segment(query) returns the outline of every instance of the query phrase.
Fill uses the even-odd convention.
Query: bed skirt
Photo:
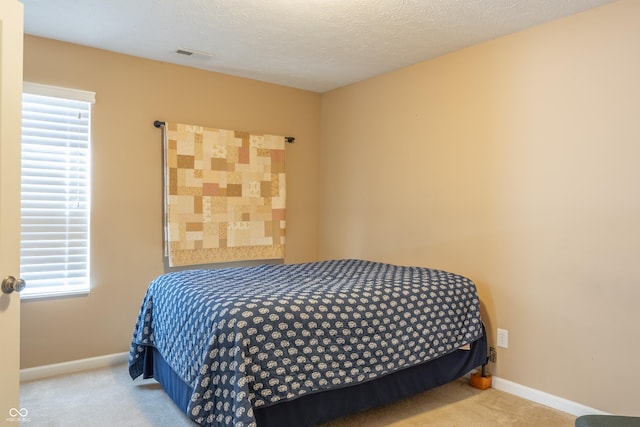
[[[254,410],[258,427],[277,427],[288,426],[311,427],[344,416],[396,401],[445,384],[463,376],[487,361],[487,348],[486,333],[481,338],[472,343],[470,350],[458,350],[428,362],[401,370],[364,383],[307,395],[293,400]],[[155,378],[180,409],[186,413],[193,390],[171,368],[155,348],[146,347],[143,378]]]

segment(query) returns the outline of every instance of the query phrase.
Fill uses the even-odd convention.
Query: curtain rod
[[[165,125],[165,122],[157,120],[156,119],[153,123],[154,127],[159,128]],[[288,136],[284,136],[285,140],[287,143],[294,143],[295,139],[295,137]]]

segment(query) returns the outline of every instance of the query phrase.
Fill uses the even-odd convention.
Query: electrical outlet
[[[496,359],[497,359],[496,355],[496,351],[494,347],[489,347],[489,357],[488,355],[489,362],[496,363]]]
[[[497,331],[497,346],[503,348],[508,348],[508,330],[498,328]]]

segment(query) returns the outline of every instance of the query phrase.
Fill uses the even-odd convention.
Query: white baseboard
[[[20,369],[20,381],[23,382],[37,380],[55,376],[71,374],[89,370],[109,367],[118,364],[127,362],[129,353],[125,352],[72,361],[24,369]]]
[[[507,380],[492,376],[492,388],[512,394],[527,400],[532,401],[557,410],[576,416],[588,415],[592,414],[599,415],[610,415],[610,414],[548,393],[544,392]]]
[[[498,390],[506,392],[527,400],[576,416],[593,414],[602,415],[610,414],[545,392],[543,392],[493,375],[492,380],[492,387]],[[103,368],[127,362],[129,353],[117,353],[114,354],[67,362],[24,369],[20,370],[20,382],[26,382],[61,375],[71,374],[89,370]]]

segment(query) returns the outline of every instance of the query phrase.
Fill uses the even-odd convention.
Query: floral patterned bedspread
[[[192,387],[193,392],[187,413],[196,423],[209,426],[256,426],[253,410],[307,394],[364,382],[447,354],[483,336],[478,297],[474,283],[470,279],[449,272],[419,267],[410,267],[360,260],[332,260],[311,263],[172,272],[161,276],[151,283],[144,298],[134,331],[129,358],[129,373],[134,379],[142,374],[145,347],[155,347],[180,378]]]

